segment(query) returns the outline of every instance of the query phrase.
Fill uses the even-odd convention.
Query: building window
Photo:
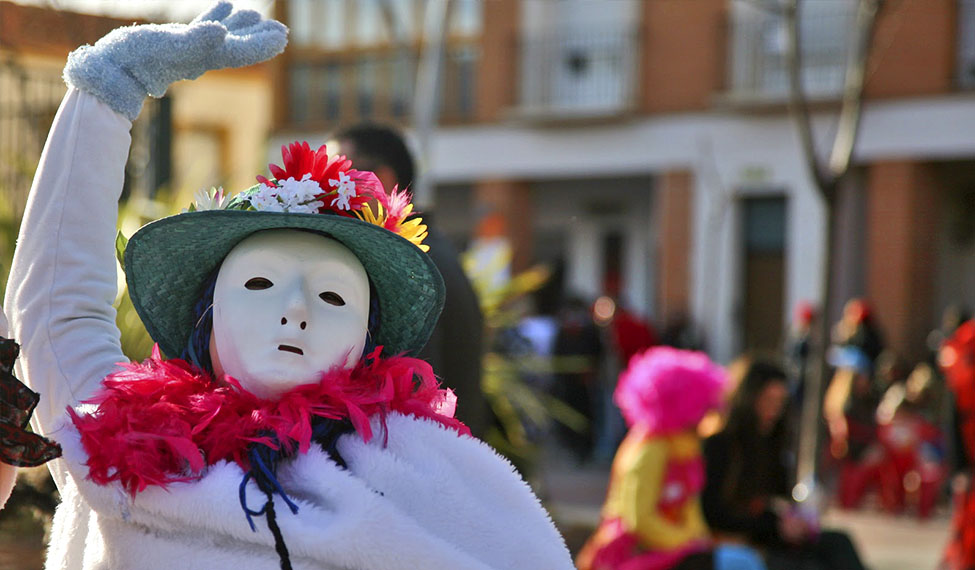
[[[309,120],[309,107],[311,79],[310,81],[311,71],[310,66],[298,63],[291,66],[289,70],[289,87],[288,92],[289,98],[288,103],[289,119],[296,123],[302,123]]]
[[[789,91],[788,71],[786,62],[787,38],[785,19],[774,3],[750,2],[733,2],[732,19],[730,82],[733,94],[747,98],[778,99],[785,98]],[[841,95],[845,74],[847,53],[853,39],[856,3],[850,2],[802,2],[799,13],[800,49],[802,60],[801,80],[807,96],[814,98],[832,98]]]
[[[523,3],[522,8],[522,24],[520,46],[520,72],[519,107],[523,115],[585,116],[615,114],[629,110],[635,101],[640,45],[637,29],[640,13],[640,3],[622,1],[601,3],[572,0],[562,2],[540,3]]]

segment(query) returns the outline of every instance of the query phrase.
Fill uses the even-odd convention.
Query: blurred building
[[[503,212],[518,267],[536,261],[565,263],[563,288],[591,298],[616,288],[626,304],[661,324],[687,313],[704,328],[709,349],[723,360],[746,348],[779,346],[793,306],[819,297],[824,234],[822,206],[807,171],[786,106],[785,32],[782,17],[756,1],[716,0],[518,1],[468,2],[452,1],[439,96],[440,119],[423,165],[436,190],[432,195],[438,221],[462,244],[485,211]],[[909,358],[924,355],[924,338],[945,305],[958,301],[975,307],[975,126],[975,4],[970,0],[903,0],[882,4],[868,66],[865,112],[850,182],[842,189],[838,217],[843,243],[833,277],[840,301],[857,294],[868,298],[893,347]],[[298,136],[324,141],[336,126],[364,119],[389,120],[409,126],[424,1],[332,1],[292,0],[277,3],[278,15],[292,26],[291,42],[277,83],[275,139],[282,142]],[[805,1],[801,15],[803,80],[812,102],[824,151],[834,127],[857,3],[852,1]]]
[[[256,66],[244,69],[213,72],[196,81],[175,84],[162,100],[148,100],[133,128],[133,144],[126,170],[126,193],[150,198],[163,188],[180,193],[176,203],[188,203],[196,190],[221,185],[234,190],[255,184],[254,176],[265,171],[266,139],[271,126],[272,90],[268,66]],[[94,42],[113,29],[134,23],[131,19],[121,19],[3,1],[0,5],[0,207],[0,214],[5,214],[7,206],[16,216],[22,211],[39,156],[55,113],[66,89],[60,74],[70,51],[82,45]],[[148,217],[157,217],[164,212],[146,211]]]
[[[660,327],[685,314],[702,329],[711,353],[725,361],[744,348],[778,346],[793,306],[819,298],[824,229],[822,210],[786,108],[785,34],[781,17],[758,0],[562,0],[450,0],[437,100],[437,124],[420,164],[434,191],[422,197],[435,210],[437,223],[463,247],[486,216],[501,214],[518,270],[540,261],[560,268],[562,294],[588,298],[610,293]],[[867,297],[891,344],[910,359],[924,353],[924,337],[950,302],[975,307],[975,128],[975,0],[902,0],[883,3],[868,64],[865,111],[852,174],[840,196],[838,269],[833,276],[839,302],[854,295]],[[390,121],[411,128],[426,9],[436,0],[277,0],[272,11],[292,28],[289,50],[269,64],[243,70],[218,72],[172,87],[168,103],[150,105],[137,126],[131,169],[147,192],[164,185],[189,190],[219,184],[235,189],[247,186],[269,161],[279,162],[278,146],[297,138],[324,142],[335,128],[362,120]],[[125,22],[0,2],[0,202],[21,200],[62,89],[59,76],[66,52]],[[802,17],[803,80],[813,103],[824,152],[834,128],[856,2],[804,0]]]

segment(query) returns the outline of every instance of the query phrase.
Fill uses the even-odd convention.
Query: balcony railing
[[[520,115],[560,118],[615,115],[631,110],[635,102],[639,56],[638,34],[616,28],[605,30],[564,31],[521,39],[519,52],[520,60],[520,86],[517,110]]]
[[[302,128],[333,127],[337,124],[368,120],[379,121],[408,122],[412,111],[418,57],[413,50],[384,50],[359,52],[338,52],[330,54],[296,56],[286,64],[285,121],[288,126]],[[438,90],[438,105],[441,121],[451,123],[469,121],[474,119],[477,88],[477,68],[480,52],[478,45],[471,43],[448,45],[445,52]]]
[[[764,8],[755,3],[734,2],[731,18],[729,61],[731,96],[737,99],[752,100],[783,100],[788,96],[789,84],[786,58],[787,36],[784,17],[772,7]],[[801,79],[807,96],[813,99],[828,99],[838,97],[842,92],[848,51],[855,23],[855,2],[803,2],[798,16],[801,42],[800,49],[802,62]]]

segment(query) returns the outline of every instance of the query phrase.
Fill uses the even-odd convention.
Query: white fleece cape
[[[77,433],[66,423],[65,409],[93,396],[104,378],[123,360],[113,305],[118,290],[114,250],[118,200],[123,184],[132,123],[89,94],[70,87],[51,128],[33,183],[10,272],[4,310],[10,321],[10,336],[22,343],[17,375],[42,396],[31,423],[35,431],[62,443],[64,457],[48,464],[62,497],[53,528],[47,563],[48,570],[143,569],[276,569],[280,565],[264,520],[256,519],[257,532],[251,532],[239,503],[238,487],[243,475],[236,465],[216,464],[199,481],[146,490],[133,501],[117,487],[99,487],[85,480],[87,472]],[[339,449],[351,468],[343,471],[319,451],[311,451],[279,469],[279,479],[301,510],[293,516],[283,501],[275,501],[279,524],[296,568],[398,569],[419,568],[483,569],[488,568],[557,569],[573,567],[563,541],[533,495],[507,463],[477,439],[458,436],[426,421],[394,415],[388,418],[388,447],[378,437],[366,445],[353,434],[340,439]],[[263,496],[253,484],[248,491],[251,508],[261,508]]]
[[[282,465],[278,474],[281,485],[300,509],[296,515],[276,496],[277,519],[295,568],[415,569],[428,568],[477,569],[557,569],[574,567],[561,537],[531,491],[507,462],[478,440],[452,432],[431,421],[395,414],[387,417],[388,437],[385,447],[379,422],[373,422],[377,437],[367,444],[355,433],[341,437],[338,448],[349,467],[343,470],[319,448]],[[243,474],[238,465],[222,462],[212,467],[200,481],[173,484],[166,491],[152,486],[132,499],[117,485],[99,486],[84,479],[86,455],[73,428],[63,433],[64,458],[76,496],[67,497],[57,516],[54,533],[61,536],[62,526],[88,520],[88,538],[75,535],[61,552],[51,551],[50,567],[80,567],[68,561],[82,555],[85,568],[203,569],[279,568],[273,540],[263,517],[255,517],[256,532],[249,528],[237,494]],[[259,508],[266,499],[253,482],[248,483],[247,496],[251,509]],[[63,558],[59,566],[52,566],[55,557]]]

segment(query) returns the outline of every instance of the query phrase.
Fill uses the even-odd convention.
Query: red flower
[[[323,192],[315,197],[325,203],[319,211],[323,213],[329,211],[352,217],[354,211],[359,210],[371,198],[385,193],[381,184],[372,173],[359,171],[351,168],[352,164],[345,156],[329,155],[324,144],[313,152],[307,141],[297,141],[282,147],[283,168],[274,164],[269,164],[269,171],[278,182],[291,178],[299,181],[307,174],[311,175],[310,179],[316,181]],[[354,192],[346,201],[342,199],[339,190],[344,180],[350,180],[353,184]],[[275,187],[280,185],[262,176],[257,176],[258,182],[270,187]]]

